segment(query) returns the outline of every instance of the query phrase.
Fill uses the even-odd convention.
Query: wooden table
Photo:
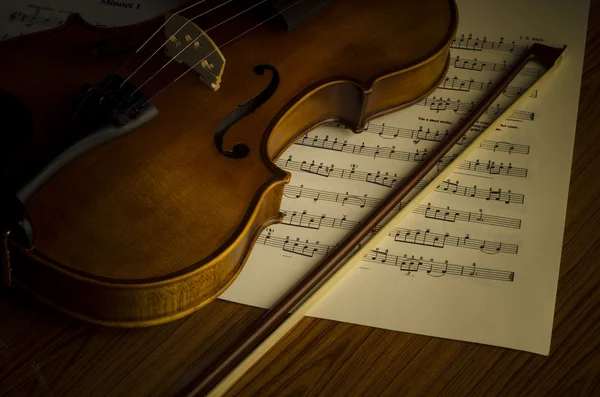
[[[569,200],[551,352],[547,357],[505,349],[307,318],[236,385],[230,395],[411,395],[574,395],[600,395],[600,226],[600,107],[597,99],[600,92],[600,42],[600,4],[599,0],[592,2]],[[182,320],[162,326],[133,330],[106,328],[85,324],[53,311],[15,291],[0,293],[0,395],[138,396],[155,395],[168,396],[177,394],[212,358],[264,312],[260,309],[219,301]]]

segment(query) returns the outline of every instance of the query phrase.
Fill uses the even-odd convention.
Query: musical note
[[[380,263],[386,263],[388,258],[388,254],[386,249],[385,252],[379,251],[378,247],[376,250],[371,251],[371,254],[367,256],[371,259],[369,260]]]
[[[410,259],[405,257],[406,258],[402,258],[396,257],[396,266],[399,266],[401,271],[414,272],[418,272],[423,264],[424,263],[420,260],[416,260],[413,255]]]
[[[444,221],[449,222],[455,222],[460,213],[454,211],[450,211],[449,206],[446,210],[434,207],[433,208],[428,206],[425,211],[424,215],[426,218]]]
[[[480,148],[493,151],[494,152],[504,152],[510,154],[521,154],[528,155],[529,153],[530,147],[527,145],[516,144],[508,142],[504,142],[490,141],[486,140],[481,143]]]
[[[442,182],[443,183],[438,186],[440,187],[442,191],[451,193],[456,194],[459,188],[458,186],[459,184],[458,180],[456,183],[449,182],[451,181],[449,180],[446,181]]]
[[[376,173],[367,173],[366,182],[372,183],[378,185],[392,188],[391,187],[400,182],[396,176],[391,176],[387,173],[383,174],[379,171],[374,172]]]
[[[310,165],[305,161],[303,161],[300,166],[300,170],[306,172],[325,177],[329,177],[331,173],[334,169],[333,164],[331,167],[325,166],[321,163],[317,165],[313,160]],[[286,166],[289,167],[289,163],[291,162],[291,156],[286,162]]]
[[[474,277],[472,276],[477,276],[478,274],[476,268],[476,264],[473,264],[472,267],[472,269],[470,273],[469,272],[469,276]]]
[[[319,254],[323,255],[322,251],[323,249],[321,245],[318,242],[313,244],[308,242],[308,240],[302,242],[298,237],[296,240],[292,240],[288,237],[286,237],[281,247],[282,250],[288,252],[298,255],[309,257],[313,257],[315,254]],[[330,248],[328,246],[325,255],[329,252]],[[272,242],[276,242],[271,236],[270,241]]]
[[[475,220],[475,222],[482,223],[484,223],[483,211],[481,208],[479,211],[479,215]]]
[[[489,193],[489,194],[486,200],[494,200],[499,201],[501,198],[502,193],[501,189],[495,191],[490,188]],[[506,202],[507,204],[510,203],[510,196]]]
[[[290,211],[282,210],[284,217],[282,223],[294,226],[311,229],[318,230],[323,226],[326,227],[333,227],[334,225],[329,226],[328,224],[323,225],[323,221],[330,219],[323,215],[319,216],[311,215],[307,214],[307,211],[305,210],[300,213],[294,211]]]
[[[390,237],[394,237],[394,241],[398,242],[402,242],[438,248],[444,248],[444,237],[440,242],[440,235],[432,234],[428,228],[423,233],[421,230],[401,229],[397,229],[390,233]]]

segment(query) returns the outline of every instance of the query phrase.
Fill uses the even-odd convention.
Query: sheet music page
[[[175,6],[182,3],[182,0],[170,0],[160,1],[138,0],[133,1],[119,0],[36,0],[32,2],[27,2],[16,0],[7,0],[0,3],[0,40],[16,36],[56,27],[63,23],[71,13],[79,13],[88,22],[93,25],[107,27],[126,25],[136,23],[154,17],[163,13]]]
[[[587,1],[523,1],[459,0],[459,31],[451,50],[451,64],[446,78],[432,95],[414,106],[372,121],[361,135],[333,126],[321,127],[300,139],[276,163],[293,175],[280,208],[285,213],[284,224],[272,226],[260,236],[242,273],[221,298],[266,308],[271,306],[391,192],[402,180],[474,106],[534,41],[554,46],[568,45],[567,55],[555,73],[475,151],[469,160],[460,164],[449,179],[434,191],[357,269],[310,312],[311,316],[413,333],[501,346],[549,355],[569,182],[589,6]],[[541,69],[530,63],[439,167],[443,167],[466,145],[538,78]]]

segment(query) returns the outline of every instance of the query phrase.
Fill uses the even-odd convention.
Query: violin
[[[351,133],[360,133],[369,120],[414,104],[431,93],[445,76],[449,63],[449,48],[457,30],[458,10],[453,0],[400,1],[376,0],[340,0],[230,1],[220,0],[189,3],[159,18],[126,27],[95,28],[75,14],[57,28],[0,42],[0,101],[5,128],[2,134],[2,269],[5,283],[26,291],[44,303],[79,319],[108,326],[135,327],[155,325],[187,316],[218,297],[237,278],[259,234],[270,225],[281,222],[280,201],[291,175],[274,165],[277,159],[298,139],[318,126],[333,122],[345,125]]]

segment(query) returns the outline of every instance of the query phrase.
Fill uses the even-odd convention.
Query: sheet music
[[[509,1],[505,2],[458,0],[460,27],[451,50],[452,59],[447,76],[434,93],[413,107],[373,120],[362,134],[351,134],[341,126],[323,126],[300,139],[276,163],[293,175],[282,202],[283,224],[272,226],[260,236],[243,272],[221,298],[267,308],[273,304],[371,212],[477,103],[515,61],[535,41],[554,46],[568,45],[568,53],[560,68],[476,150],[469,160],[458,165],[451,178],[439,185],[387,239],[369,254],[355,271],[311,312],[311,316],[439,337],[496,345],[543,354],[549,353],[573,147],[588,14],[588,2]],[[519,96],[540,76],[539,66],[528,65],[460,143],[438,164],[438,170],[448,165],[454,156]],[[416,188],[424,188],[427,179]]]
[[[0,3],[0,40],[16,36],[56,27],[64,23],[70,14],[78,13],[90,24],[103,27],[121,26],[139,22],[161,14],[168,10],[175,5],[182,3],[182,0],[151,1],[147,0],[126,1],[102,0],[37,0],[33,2],[26,2],[15,0],[11,0]]]

